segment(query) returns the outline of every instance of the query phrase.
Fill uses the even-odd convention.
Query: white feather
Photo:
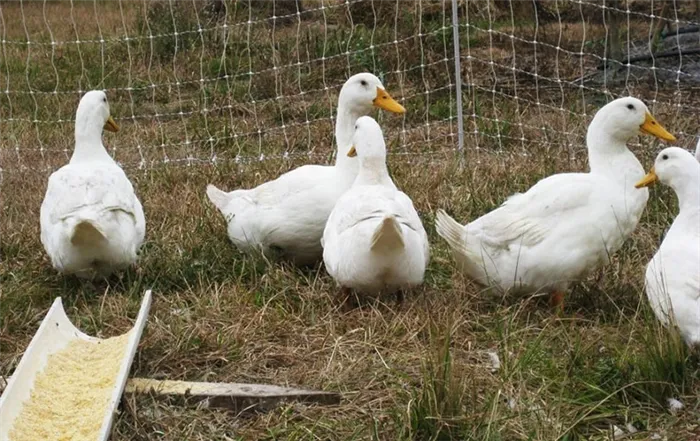
[[[371,240],[370,249],[374,251],[384,251],[399,250],[405,248],[402,229],[393,214],[386,214],[373,234]]]

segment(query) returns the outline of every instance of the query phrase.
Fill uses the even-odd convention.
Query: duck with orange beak
[[[268,257],[278,257],[302,265],[313,264],[322,258],[321,238],[327,219],[337,200],[350,188],[358,174],[358,160],[346,155],[350,148],[356,120],[378,108],[394,113],[405,113],[405,108],[390,96],[379,79],[370,73],[360,73],[349,78],[340,91],[335,131],[337,150],[336,162],[334,166],[314,165],[305,165],[252,189],[239,189],[227,193],[212,185],[207,186],[207,196],[227,220],[229,238],[239,248],[246,251],[260,251]]]
[[[75,117],[75,147],[69,163],[56,171],[50,177],[40,213],[41,240],[54,268],[64,274],[69,274],[84,278],[106,277],[116,271],[135,264],[145,236],[145,218],[142,206],[127,176],[106,150],[102,142],[102,131],[118,132],[119,127],[110,114],[110,106],[105,93],[99,89],[85,93],[80,101]]]
[[[676,193],[679,204],[679,211],[657,252],[647,266],[645,277],[646,293],[655,315],[666,326],[674,322],[688,345],[700,347],[700,165],[690,152],[677,147],[670,147],[660,152],[650,172],[637,182],[636,187],[641,189],[649,186],[658,181],[671,187]]]
[[[635,229],[647,202],[649,191],[635,190],[634,185],[644,174],[644,168],[625,144],[638,134],[648,134],[667,141],[675,141],[674,137],[659,124],[642,101],[630,96],[612,101],[598,111],[589,126],[586,139],[589,156],[590,173],[562,173],[545,178],[524,193],[511,196],[499,208],[463,226],[440,209],[436,216],[437,231],[450,245],[460,269],[480,283],[505,292],[549,292],[552,305],[561,308],[564,294],[571,283],[581,279],[592,270],[609,262],[610,256],[616,252]]]

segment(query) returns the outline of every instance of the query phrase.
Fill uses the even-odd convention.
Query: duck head
[[[396,113],[405,113],[406,109],[391,97],[384,87],[380,80],[375,75],[368,73],[362,73],[351,76],[346,82],[341,89],[339,96],[339,106],[346,109],[355,114],[364,115],[369,114],[374,107]]]
[[[659,124],[649,111],[646,105],[639,99],[632,97],[624,97],[615,100],[602,107],[596,114],[588,130],[597,130],[603,132],[610,138],[621,143],[625,143],[635,136],[643,134],[651,135],[666,141],[676,141],[675,137]]]
[[[686,150],[678,147],[670,147],[661,151],[658,155],[652,168],[634,187],[641,188],[649,186],[658,181],[673,188],[677,191],[684,185],[698,185],[697,181],[700,180],[700,165],[694,156]]]
[[[352,147],[351,147],[346,156],[353,157],[357,156],[361,158],[386,158],[386,147],[382,130],[378,123],[372,117],[366,116],[362,116],[356,121]]]

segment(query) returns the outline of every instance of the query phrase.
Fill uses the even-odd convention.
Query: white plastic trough
[[[0,399],[0,441],[12,441],[9,437],[14,421],[19,414],[25,401],[29,398],[36,376],[43,370],[49,356],[65,347],[72,341],[76,339],[91,341],[99,341],[99,339],[86,335],[75,327],[67,317],[60,296],[54,302],[29,345],[14,373],[11,377]],[[111,400],[105,413],[102,417],[103,421],[99,435],[95,441],[106,441],[109,437],[114,416],[126,383],[128,375],[146,320],[151,303],[151,290],[145,292],[134,327],[128,332],[132,332],[125,349],[124,357],[112,393]]]

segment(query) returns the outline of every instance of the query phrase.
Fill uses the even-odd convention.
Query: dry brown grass
[[[376,302],[350,312],[343,312],[333,284],[321,267],[303,271],[238,255],[227,243],[221,217],[205,200],[203,190],[206,183],[260,182],[278,174],[279,169],[198,167],[196,174],[185,168],[168,168],[143,174],[131,173],[148,217],[148,238],[138,270],[106,284],[82,284],[56,276],[40,246],[36,219],[45,179],[6,176],[3,189],[22,187],[22,192],[3,192],[3,241],[2,362],[6,369],[15,365],[54,296],[62,296],[72,319],[86,332],[109,337],[127,329],[136,313],[142,290],[153,287],[156,297],[132,375],[159,378],[270,383],[341,391],[344,403],[335,407],[284,406],[266,415],[233,417],[214,411],[186,409],[155,403],[149,397],[126,402],[115,429],[114,439],[149,439],[161,432],[161,439],[238,439],[369,439],[376,427],[379,439],[404,439],[412,423],[407,413],[415,403],[414,394],[426,388],[426,364],[439,350],[442,339],[448,337],[458,387],[449,393],[462,395],[463,412],[453,418],[434,416],[441,423],[458,425],[469,438],[488,439],[483,424],[494,424],[506,439],[525,439],[528,433],[543,441],[562,435],[590,405],[562,402],[549,384],[565,380],[529,359],[534,354],[539,362],[564,363],[581,352],[603,358],[602,348],[616,355],[644,350],[634,336],[645,332],[651,318],[638,315],[646,307],[641,292],[641,267],[655,249],[662,220],[647,219],[622,255],[606,270],[604,282],[581,285],[571,294],[565,316],[557,320],[537,298],[504,300],[482,295],[481,290],[455,272],[444,245],[434,233],[431,218],[436,207],[446,207],[465,220],[485,211],[511,192],[524,189],[549,170],[580,169],[583,164],[560,159],[551,164],[484,156],[478,169],[461,170],[443,162],[391,163],[396,182],[413,198],[431,234],[434,256],[425,286],[413,292],[404,305]],[[577,431],[593,434],[610,424],[640,418],[649,404],[619,403],[616,411],[577,424]],[[680,420],[656,415],[647,424],[651,432],[682,433],[684,418],[692,418],[692,410]],[[492,374],[486,351],[496,351],[507,366]],[[534,414],[528,406],[540,405],[550,421]],[[697,386],[681,398],[691,407]],[[519,407],[512,411],[500,399],[516,399]],[[542,348],[532,342],[544,339]],[[410,438],[425,439],[415,432]]]
[[[389,8],[375,31],[376,55],[365,50],[373,33],[365,27],[354,28],[350,55],[319,61],[324,53],[338,55],[350,37],[344,8],[328,14],[325,31],[319,10],[271,30],[269,22],[252,27],[249,66],[245,26],[173,54],[169,45],[107,43],[103,62],[97,46],[35,46],[7,45],[0,66],[0,85],[10,81],[11,95],[0,94],[0,163],[3,169],[0,198],[0,375],[11,374],[52,300],[61,295],[69,315],[84,332],[105,337],[129,329],[145,289],[154,289],[154,303],[131,375],[197,381],[257,382],[341,391],[342,405],[327,407],[287,404],[269,413],[244,415],[158,403],[147,397],[125,399],[112,440],[348,439],[608,440],[611,426],[633,423],[641,433],[627,439],[648,439],[656,432],[670,440],[698,440],[700,372],[651,317],[642,289],[642,273],[675,209],[675,199],[667,189],[655,189],[640,227],[598,281],[597,274],[572,289],[564,316],[554,317],[540,298],[496,298],[457,273],[443,241],[434,233],[433,213],[443,207],[465,222],[494,208],[513,192],[522,191],[550,173],[587,169],[583,138],[589,117],[604,101],[603,95],[542,80],[536,85],[531,75],[488,64],[490,60],[531,73],[534,59],[528,45],[470,36],[473,64],[463,63],[466,145],[463,168],[455,155],[454,105],[450,88],[424,95],[450,81],[451,64],[438,62],[445,55],[441,33],[415,39],[415,15],[399,11],[399,45],[392,45],[396,10]],[[205,199],[205,185],[212,182],[226,189],[255,186],[301,164],[330,161],[333,125],[329,117],[344,77],[376,65],[392,95],[405,100],[407,116],[382,115],[394,181],[412,198],[429,233],[434,255],[424,283],[400,305],[386,298],[347,312],[341,306],[334,285],[321,266],[303,270],[237,253],[228,243],[222,217]],[[80,88],[108,86],[112,110],[123,128],[117,135],[105,135],[105,143],[126,166],[147,215],[147,238],[138,268],[105,282],[85,283],[55,275],[39,241],[38,213],[49,172],[66,162],[72,148],[72,119]],[[143,36],[144,2],[98,2],[98,20],[92,3],[74,2],[74,22],[65,22],[66,4],[16,3],[0,3],[6,39],[25,41],[24,22],[33,41],[49,41],[47,22],[56,40],[69,41],[96,35],[96,23],[111,37]],[[691,92],[631,84],[631,91],[645,99],[657,98],[654,115],[687,146],[698,125],[688,109],[696,99]],[[578,61],[541,51],[537,72],[570,80],[581,71]],[[509,14],[493,24],[503,32],[531,38],[528,23],[512,26]],[[680,415],[666,414],[662,396],[677,395],[687,406]],[[648,165],[659,146],[646,139],[632,147]],[[582,24],[566,23],[567,47],[577,47],[583,37]],[[247,20],[248,12],[241,2],[226,22]],[[543,23],[542,35],[555,42],[559,32],[553,23]],[[442,26],[442,16],[429,9],[425,25]],[[251,67],[260,74],[226,81],[218,74],[241,75]],[[501,370],[491,371],[489,351],[500,354]],[[190,21],[198,3],[183,2],[184,18]],[[600,24],[588,23],[586,36],[603,36]],[[236,164],[234,157],[256,158],[263,152],[269,159]],[[34,90],[70,92],[27,95],[27,75]],[[469,2],[473,19],[484,20],[487,14]],[[189,167],[178,161],[189,156],[206,161]],[[279,67],[302,61],[302,65],[271,71],[273,58]],[[365,10],[355,23],[375,18]],[[213,151],[220,160],[217,167],[208,162]],[[201,116],[205,100],[212,112]],[[210,81],[203,88],[197,81],[203,76]],[[287,161],[273,156],[291,152]],[[150,16],[149,23],[168,26]],[[310,10],[321,2],[306,2]]]

